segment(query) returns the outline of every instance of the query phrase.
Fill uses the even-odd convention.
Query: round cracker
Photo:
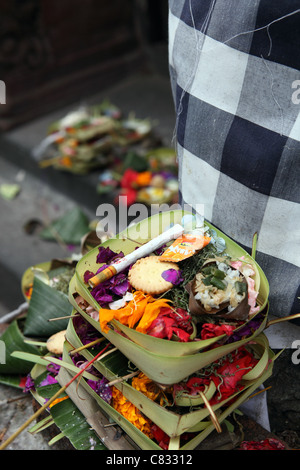
[[[48,338],[47,343],[46,343],[48,351],[55,354],[62,354],[63,352],[63,347],[65,339],[66,330],[62,330],[57,333],[53,334],[52,336]]]
[[[128,279],[132,287],[145,293],[151,295],[156,295],[161,294],[173,287],[173,284],[162,277],[163,272],[169,269],[180,270],[176,263],[160,261],[158,257],[154,256],[150,256],[148,257],[142,258],[135,263],[129,271]]]

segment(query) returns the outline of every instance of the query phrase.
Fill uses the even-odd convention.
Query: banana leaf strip
[[[107,450],[106,446],[101,441],[95,432],[91,428],[86,418],[72,400],[68,399],[51,406],[49,410],[49,414],[58,428],[73,446],[77,450]],[[38,388],[38,391],[33,391],[32,394],[36,401],[42,405],[46,399],[54,395],[58,387],[58,383],[55,384]],[[30,373],[36,382],[40,382],[45,372],[45,367],[39,365],[35,365]]]
[[[32,345],[25,343],[25,337],[22,332],[22,326],[19,320],[14,320],[7,328],[1,336],[1,340],[5,346],[5,362],[0,364],[0,374],[25,375],[30,371],[32,367],[32,363],[29,361],[20,360],[17,358],[13,357],[13,352],[16,350],[22,350],[27,353],[35,354],[39,354],[39,349]]]
[[[77,207],[70,210],[61,217],[55,220],[48,225],[45,229],[41,231],[39,235],[42,239],[55,241],[62,240],[65,244],[69,244],[80,245],[82,237],[86,235],[90,231],[89,224],[89,219],[81,209]]]
[[[72,308],[68,300],[68,296],[58,290],[54,289],[37,278],[34,278],[32,295],[30,301],[24,325],[24,334],[35,337],[46,338],[59,331],[66,329],[68,321],[68,319],[58,320],[54,322],[48,322],[49,319],[67,316],[71,314]]]

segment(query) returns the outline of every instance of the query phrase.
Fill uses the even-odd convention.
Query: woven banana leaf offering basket
[[[69,299],[76,310],[150,378],[162,384],[173,384],[253,339],[264,330],[267,322],[269,285],[264,273],[253,257],[222,233],[204,221],[197,221],[192,214],[179,210],[157,214],[131,227],[87,253],[77,264],[75,275],[70,284]],[[193,254],[177,262],[177,256],[182,247],[176,251],[177,244],[183,239],[185,245],[186,239],[196,241],[195,248],[188,246]],[[127,258],[131,264],[113,275],[115,267],[121,266]],[[154,240],[158,240],[156,247],[151,246]],[[168,238],[171,229],[176,233]]]
[[[69,300],[74,310],[66,331],[63,352],[63,365],[73,377],[84,363],[92,363],[88,373],[96,376],[94,380],[85,376],[80,381],[81,385],[108,418],[117,423],[139,449],[194,449],[214,430],[221,432],[221,423],[272,374],[273,363],[276,357],[270,349],[267,338],[263,332],[267,325],[269,286],[265,274],[252,256],[210,224],[188,212],[179,210],[159,213],[132,226],[88,252],[79,261],[69,286]],[[98,358],[99,350],[107,351]]]
[[[76,449],[123,450],[131,449],[152,450],[195,450],[213,431],[222,432],[229,416],[255,394],[272,373],[276,356],[270,348],[265,331],[274,321],[268,321],[268,308],[269,284],[263,271],[255,259],[255,237],[251,255],[228,237],[202,218],[182,209],[157,214],[133,225],[87,252],[73,265],[68,276],[68,292],[65,299],[69,308],[67,317],[57,316],[56,320],[66,319],[66,328],[51,336],[45,344],[50,354],[15,350],[10,356],[35,364],[27,378],[27,387],[41,406],[39,413],[46,409],[51,415],[44,425],[53,420]],[[38,271],[39,278],[39,292],[43,293],[48,286],[42,282],[41,272],[45,268],[41,265]],[[25,293],[28,285],[33,280],[27,272],[22,286]],[[124,432],[117,440],[108,432],[118,432],[119,426]],[[16,436],[12,435],[2,446],[3,449]],[[25,422],[17,433],[29,425]]]
[[[122,428],[141,450],[164,448],[176,450],[193,449],[214,430],[221,432],[221,424],[226,417],[253,393],[271,374],[275,357],[269,347],[267,337],[262,332],[251,345],[241,346],[232,353],[200,370],[178,383],[168,386],[162,386],[151,380],[137,368],[116,348],[108,349],[89,369],[89,374],[94,375],[94,379],[83,377],[80,383],[105,414]],[[100,350],[111,343],[85,320],[80,316],[74,316],[69,323],[63,350],[63,363],[72,376],[76,373],[75,365],[80,370],[81,364],[91,361]],[[90,344],[89,349],[84,346]]]
[[[51,405],[50,412],[65,434],[70,428],[68,422],[78,410],[83,412],[82,426],[90,425],[86,435],[93,429],[100,445],[113,449],[130,441],[137,450],[177,450],[194,449],[215,430],[222,433],[222,424],[226,418],[251,396],[271,374],[276,357],[270,349],[264,330],[268,325],[268,304],[269,286],[265,274],[255,260],[254,249],[251,255],[202,218],[180,209],[157,214],[129,227],[85,254],[77,261],[69,281],[68,298],[71,309],[66,329],[49,338],[46,345],[51,354],[44,356],[15,351],[14,356],[36,363],[30,375],[34,381],[32,392],[37,400],[46,408],[45,395]],[[122,428],[126,439],[117,443],[112,439],[106,439],[106,429],[99,427],[103,419]],[[49,371],[62,388],[54,395],[47,396],[47,387],[42,386]],[[80,449],[78,431],[69,437]],[[69,415],[60,414],[58,410],[64,408]],[[57,398],[62,404],[54,407]]]

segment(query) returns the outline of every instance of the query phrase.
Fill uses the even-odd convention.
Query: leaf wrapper
[[[199,300],[195,298],[196,293],[195,290],[196,277],[190,282],[186,284],[185,288],[189,294],[189,308],[191,313],[195,315],[213,315],[219,318],[231,319],[240,320],[245,320],[249,317],[250,307],[248,303],[248,290],[247,283],[245,278],[241,272],[242,281],[246,287],[245,291],[245,295],[242,301],[232,310],[228,312],[229,302],[224,302],[219,305],[219,308],[213,308],[209,311],[206,310],[203,305]],[[216,263],[216,260],[207,260],[203,265],[203,267],[212,265]],[[222,261],[222,259],[218,257],[218,261]]]

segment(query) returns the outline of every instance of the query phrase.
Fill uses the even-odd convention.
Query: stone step
[[[76,175],[68,172],[58,171],[50,167],[46,169],[41,169],[32,153],[46,136],[50,124],[65,116],[69,111],[73,111],[82,105],[101,104],[105,98],[120,108],[125,118],[132,112],[139,119],[149,118],[153,123],[156,134],[161,138],[163,145],[172,146],[172,139],[174,123],[174,111],[169,78],[165,76],[147,74],[134,76],[123,82],[88,98],[84,103],[74,101],[73,105],[67,106],[0,135],[0,152],[4,158],[33,175],[46,185],[50,186],[55,190],[90,209],[94,210],[102,202],[109,202],[110,198],[105,198],[97,194],[96,187],[101,170],[94,171],[87,175]]]

